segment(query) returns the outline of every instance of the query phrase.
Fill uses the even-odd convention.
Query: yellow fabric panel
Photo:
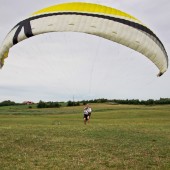
[[[9,51],[7,51],[7,53],[6,51],[1,59],[2,64],[4,64],[5,57],[6,59],[8,56]]]
[[[46,13],[51,13],[63,11],[67,12],[70,11],[88,13],[95,13],[108,15],[112,15],[120,17],[125,17],[129,19],[130,20],[134,19],[133,20],[138,22],[141,23],[139,20],[132,16],[119,10],[112,8],[96,4],[87,3],[79,2],[75,2],[71,3],[65,3],[52,6],[42,9],[32,14],[33,16],[40,15]]]

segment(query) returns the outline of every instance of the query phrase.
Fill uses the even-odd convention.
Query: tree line
[[[67,107],[73,106],[77,106],[84,105],[88,103],[103,103],[120,104],[137,105],[161,105],[170,104],[170,98],[161,98],[158,100],[150,99],[146,100],[132,99],[120,100],[122,99],[106,99],[102,98],[100,99],[89,100],[75,101],[71,101],[63,102],[64,104],[64,106],[69,106]],[[37,108],[57,108],[61,107],[61,106],[60,102],[51,102],[53,101],[45,102],[40,100],[38,103],[36,103]],[[6,100],[1,102],[0,103],[0,107],[3,106],[10,106],[19,105],[23,105],[23,103],[15,103],[14,101]]]
[[[107,99],[102,98],[102,99],[86,100],[80,101],[84,104],[89,103],[107,103],[105,102],[109,103],[108,102],[112,104],[121,104],[136,105],[157,105],[170,104],[170,98],[161,98],[158,100],[150,99],[146,100],[132,99],[124,99],[126,100],[120,99]]]
[[[158,100],[149,99],[147,100],[140,100],[136,99],[128,100],[129,99],[125,100],[113,100],[113,102],[120,104],[127,104],[132,105],[130,104],[135,105],[161,105],[170,104],[170,98],[161,98]]]

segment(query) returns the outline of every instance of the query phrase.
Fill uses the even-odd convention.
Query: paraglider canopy
[[[80,32],[95,35],[118,43],[137,51],[145,56],[155,64],[160,71],[158,75],[159,77],[167,70],[168,66],[168,56],[164,47],[162,43],[158,37],[147,27],[140,21],[134,17],[126,13],[116,9],[97,4],[86,3],[78,2],[73,2],[71,3],[65,3],[48,7],[38,11],[28,18],[18,23],[8,34],[5,39],[0,48],[0,69],[4,64],[4,60],[8,57],[9,49],[13,46],[25,39],[41,34],[51,32]]]

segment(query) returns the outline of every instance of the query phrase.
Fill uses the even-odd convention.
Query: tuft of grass
[[[40,109],[24,107],[0,107],[0,169],[45,169],[85,169],[90,170],[94,169],[98,170],[117,169],[170,169],[170,106],[139,106],[117,105],[95,104],[92,105],[93,111],[90,123],[86,125],[83,124],[82,114],[83,106],[77,107],[64,107],[53,109]]]

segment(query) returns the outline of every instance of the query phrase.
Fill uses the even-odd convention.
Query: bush
[[[80,102],[76,102],[68,101],[67,104],[67,106],[80,106]]]
[[[1,101],[0,106],[11,106],[16,105],[16,103],[12,101],[8,100],[2,102]]]
[[[59,108],[61,105],[57,102],[47,102],[39,101],[38,105],[37,103],[37,108]]]

